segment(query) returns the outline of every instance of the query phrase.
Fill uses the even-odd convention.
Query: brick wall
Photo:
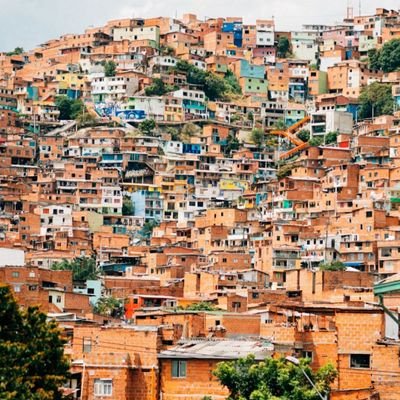
[[[218,361],[208,360],[187,360],[187,373],[185,378],[173,378],[171,371],[171,360],[160,360],[160,366],[161,380],[160,389],[163,400],[201,400],[205,396],[209,396],[214,400],[225,400],[228,395],[228,391],[222,387],[212,373],[216,366]]]

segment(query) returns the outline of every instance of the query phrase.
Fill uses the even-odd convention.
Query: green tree
[[[7,56],[20,55],[24,53],[24,49],[21,47],[16,47],[13,51],[6,53]]]
[[[384,44],[381,50],[371,51],[368,53],[369,63],[371,67],[374,67],[374,69],[380,69],[385,72],[389,72],[396,71],[400,66],[400,39],[394,39]]]
[[[264,132],[262,129],[256,128],[252,130],[250,137],[252,142],[259,148],[261,148],[264,143]]]
[[[278,120],[277,120],[274,125],[274,129],[281,130],[286,130],[287,128],[287,126],[284,119],[282,118]]]
[[[290,50],[290,43],[288,38],[284,36],[282,37],[280,37],[278,41],[277,48],[278,57],[285,58],[286,58]]]
[[[231,96],[232,95],[240,95],[242,94],[242,90],[238,80],[234,73],[230,70],[228,70],[224,78],[226,86],[227,94]]]
[[[78,257],[71,261],[65,260],[53,264],[52,267],[53,270],[63,270],[72,271],[73,281],[79,281],[94,280],[98,279],[99,273],[96,266],[96,262],[94,258],[84,257]]]
[[[337,372],[330,363],[320,369],[314,374],[309,366],[310,360],[300,360],[300,365],[298,366],[287,362],[283,359],[276,359],[268,358],[261,362],[255,360],[254,356],[250,356],[233,361],[223,362],[218,364],[213,374],[219,379],[220,383],[230,391],[230,400],[272,400],[276,399],[297,400],[319,400],[319,396],[317,390],[322,393],[328,393],[330,389],[330,385],[337,376]],[[314,383],[317,389],[315,390],[301,371],[304,370]]]
[[[58,96],[55,101],[55,105],[56,105],[60,112],[59,119],[62,120],[68,120],[77,119],[83,111],[84,106],[82,100],[78,99],[71,99],[65,96]]]
[[[67,360],[64,356],[64,343],[55,322],[47,322],[47,317],[36,308],[29,307],[25,310],[20,310],[8,286],[0,286],[0,398],[7,400],[15,399],[24,400],[61,400],[63,397],[59,389],[67,381],[69,374],[69,365]]]
[[[202,70],[191,64],[185,60],[179,60],[174,68],[174,71],[186,74],[188,84],[197,85],[203,89],[208,99],[213,101],[220,99],[226,99],[233,94],[240,94],[241,90],[236,78],[233,73],[228,71],[224,78],[210,71],[207,72]]]
[[[347,268],[346,267],[342,262],[338,261],[333,261],[335,262],[327,263],[323,263],[319,265],[319,269],[323,271],[343,271]]]
[[[310,131],[305,129],[302,129],[297,135],[298,138],[304,142],[308,142],[310,139]]]
[[[369,68],[373,70],[379,70],[381,69],[380,60],[380,51],[377,49],[372,49],[368,51],[368,60]]]
[[[151,135],[156,126],[155,120],[153,119],[146,119],[139,124],[138,128],[141,132],[142,133],[146,135]]]
[[[335,143],[337,142],[338,132],[336,131],[332,132],[330,132],[326,134],[325,139],[325,144],[330,144]]]
[[[277,174],[277,178],[280,179],[282,179],[286,177],[291,175],[293,168],[294,170],[295,165],[292,163],[288,164],[284,164],[278,168]]]
[[[319,136],[316,136],[312,138],[309,141],[309,145],[312,146],[320,146],[322,145],[324,140],[323,137]]]
[[[212,101],[225,98],[228,89],[226,84],[223,78],[213,73],[207,73],[204,85],[204,91],[208,99],[212,100]]]
[[[128,196],[124,196],[123,201],[122,211],[122,215],[127,216],[133,216],[135,212],[135,209],[132,201],[130,197]]]
[[[224,154],[226,157],[230,157],[232,154],[232,152],[239,150],[240,146],[240,142],[239,141],[235,135],[230,133],[228,136],[227,140],[227,144],[224,147]]]
[[[152,84],[149,86],[145,88],[145,92],[146,96],[160,96],[165,95],[163,94],[173,91],[175,88],[173,86],[167,85],[159,78],[154,78]]]
[[[124,313],[123,301],[112,296],[108,297],[102,297],[99,299],[94,307],[94,311],[95,313],[103,316],[107,316],[111,317],[118,318],[122,317]]]
[[[143,238],[147,239],[151,238],[153,230],[153,229],[159,225],[158,221],[154,220],[148,220],[143,226],[142,231],[141,229],[140,234]]]
[[[116,71],[117,65],[113,60],[106,60],[108,61],[104,61],[102,64],[104,68],[104,72],[106,77],[112,77],[116,75]]]
[[[166,132],[166,133],[170,135],[172,141],[177,141],[181,140],[180,132],[179,129],[178,129],[174,127],[167,127]]]
[[[78,114],[76,118],[75,118],[77,123],[79,127],[88,126],[90,126],[96,124],[96,118],[86,111],[84,113],[83,109],[82,112]]]
[[[384,84],[375,82],[363,88],[359,97],[360,107],[359,116],[361,119],[375,117],[382,115],[393,115],[393,107],[394,101],[392,95],[392,86],[389,84]]]
[[[219,309],[212,304],[208,302],[200,302],[198,303],[194,303],[186,307],[185,310],[196,311],[216,311]]]

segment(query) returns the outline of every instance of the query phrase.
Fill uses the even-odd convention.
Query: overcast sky
[[[295,29],[300,27],[302,23],[318,22],[323,23],[332,23],[342,20],[346,12],[347,2],[353,3],[354,13],[358,16],[359,0],[0,0],[0,51],[8,51],[18,46],[30,49],[41,43],[66,33],[79,33],[89,26],[98,26],[103,24],[108,20],[121,17],[180,16],[184,13],[190,12],[195,13],[201,18],[219,16],[242,16],[246,22],[252,23],[257,18],[270,18],[274,16],[278,29]],[[377,7],[382,7],[396,9],[400,8],[400,0],[361,0],[362,14],[370,13]]]

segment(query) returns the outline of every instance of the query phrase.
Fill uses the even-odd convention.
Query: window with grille
[[[113,384],[112,379],[95,379],[94,384],[94,392],[95,396],[112,396],[113,388]]]

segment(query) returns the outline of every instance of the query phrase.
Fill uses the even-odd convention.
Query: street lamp
[[[328,400],[328,396],[327,394],[323,395],[317,388],[314,383],[306,372],[301,366],[300,364],[300,360],[295,357],[291,356],[287,356],[286,355],[285,360],[299,367],[304,375],[308,381],[318,394],[321,399],[322,400]]]

